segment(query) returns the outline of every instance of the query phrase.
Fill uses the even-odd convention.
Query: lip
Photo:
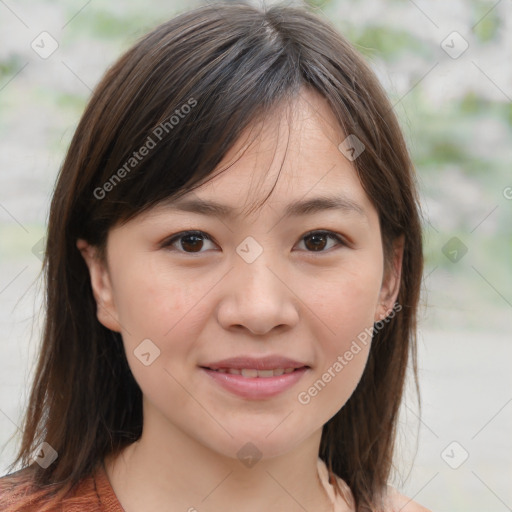
[[[243,356],[225,359],[214,362],[201,365],[202,368],[217,370],[223,368],[229,368],[241,370],[241,369],[248,368],[260,370],[267,370],[279,368],[294,368],[310,367],[306,362],[301,362],[277,355],[268,356],[258,358],[247,356]]]
[[[281,393],[295,385],[310,368],[306,366],[296,368],[292,373],[269,377],[245,377],[236,374],[222,373],[209,368],[201,367],[202,370],[224,389],[236,395],[245,399],[259,400],[273,397]],[[282,366],[273,366],[273,368],[282,368]],[[247,368],[247,365],[240,368]],[[249,368],[254,368],[254,366],[249,366]]]

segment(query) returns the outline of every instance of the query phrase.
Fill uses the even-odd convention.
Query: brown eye
[[[203,241],[201,235],[191,234],[193,235],[187,235],[181,238],[181,246],[185,251],[195,252],[200,251],[203,245]]]
[[[211,242],[211,238],[206,233],[199,231],[189,231],[187,232],[183,232],[176,235],[163,244],[164,247],[174,247],[178,252],[193,253],[205,252],[202,250],[204,246],[205,240]]]
[[[329,240],[334,240],[339,245],[345,245],[343,239],[335,233],[327,231],[318,231],[309,233],[303,237],[304,242],[308,252],[324,252]]]

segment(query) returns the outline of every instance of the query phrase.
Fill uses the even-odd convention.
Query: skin
[[[387,315],[395,302],[399,285],[403,241],[397,240],[389,271],[385,270],[378,214],[365,193],[353,167],[338,149],[344,137],[323,97],[306,89],[292,104],[261,123],[253,125],[225,157],[218,170],[235,161],[230,168],[189,195],[233,206],[238,214],[231,219],[179,212],[160,205],[109,232],[106,263],[97,258],[95,247],[80,239],[77,244],[89,268],[99,321],[108,328],[121,333],[130,367],[143,393],[144,420],[142,437],[117,456],[106,460],[107,473],[117,497],[127,512],[160,510],[213,512],[218,510],[271,511],[332,510],[319,480],[316,467],[322,427],[346,402],[354,390],[365,367],[369,346],[364,347],[306,406],[298,402],[297,394],[308,389],[350,346],[359,333]],[[238,355],[262,356],[277,353],[306,363],[311,367],[296,385],[275,397],[253,401],[233,395],[216,384],[199,366],[214,361]],[[334,210],[283,219],[285,204],[330,192],[341,194],[359,205],[363,212]],[[147,367],[134,354],[134,349],[147,337],[160,349],[160,356]],[[250,235],[264,250],[250,265],[237,254],[236,247]],[[346,246],[326,237],[319,252],[303,236],[312,230],[329,230],[344,237]],[[185,230],[200,230],[213,238],[192,245],[182,238],[164,248],[162,242]],[[262,457],[253,467],[245,467],[236,454],[249,441],[257,447]],[[272,195],[258,211],[246,213],[248,208],[269,194],[282,164],[281,174]],[[426,510],[409,503],[402,511]]]

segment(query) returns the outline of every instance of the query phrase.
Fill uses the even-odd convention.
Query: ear
[[[393,241],[392,256],[391,261],[386,262],[383,279],[379,296],[379,303],[376,309],[374,322],[385,319],[391,313],[397,299],[400,287],[402,263],[403,259],[404,245],[405,239],[403,234]]]
[[[84,239],[78,239],[76,245],[85,261],[89,270],[93,293],[97,306],[97,317],[100,323],[112,331],[120,332],[120,326],[113,298],[113,292],[111,280],[108,269],[106,264],[98,255],[96,247],[89,244]]]

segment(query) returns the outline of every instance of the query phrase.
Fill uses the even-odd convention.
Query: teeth
[[[274,376],[274,372],[271,368],[270,370],[260,370],[262,371],[250,370],[256,372],[257,376],[260,377],[270,377]],[[243,373],[242,374],[243,376],[247,376]]]
[[[260,373],[258,370],[254,369],[242,369],[240,372],[243,377],[248,377],[253,378],[258,377],[259,373]]]
[[[285,369],[281,368],[265,370],[249,369],[242,369],[224,368],[214,370],[220,373],[226,373],[236,375],[240,375],[246,378],[265,378],[287,374],[292,373],[296,368],[287,368]]]

